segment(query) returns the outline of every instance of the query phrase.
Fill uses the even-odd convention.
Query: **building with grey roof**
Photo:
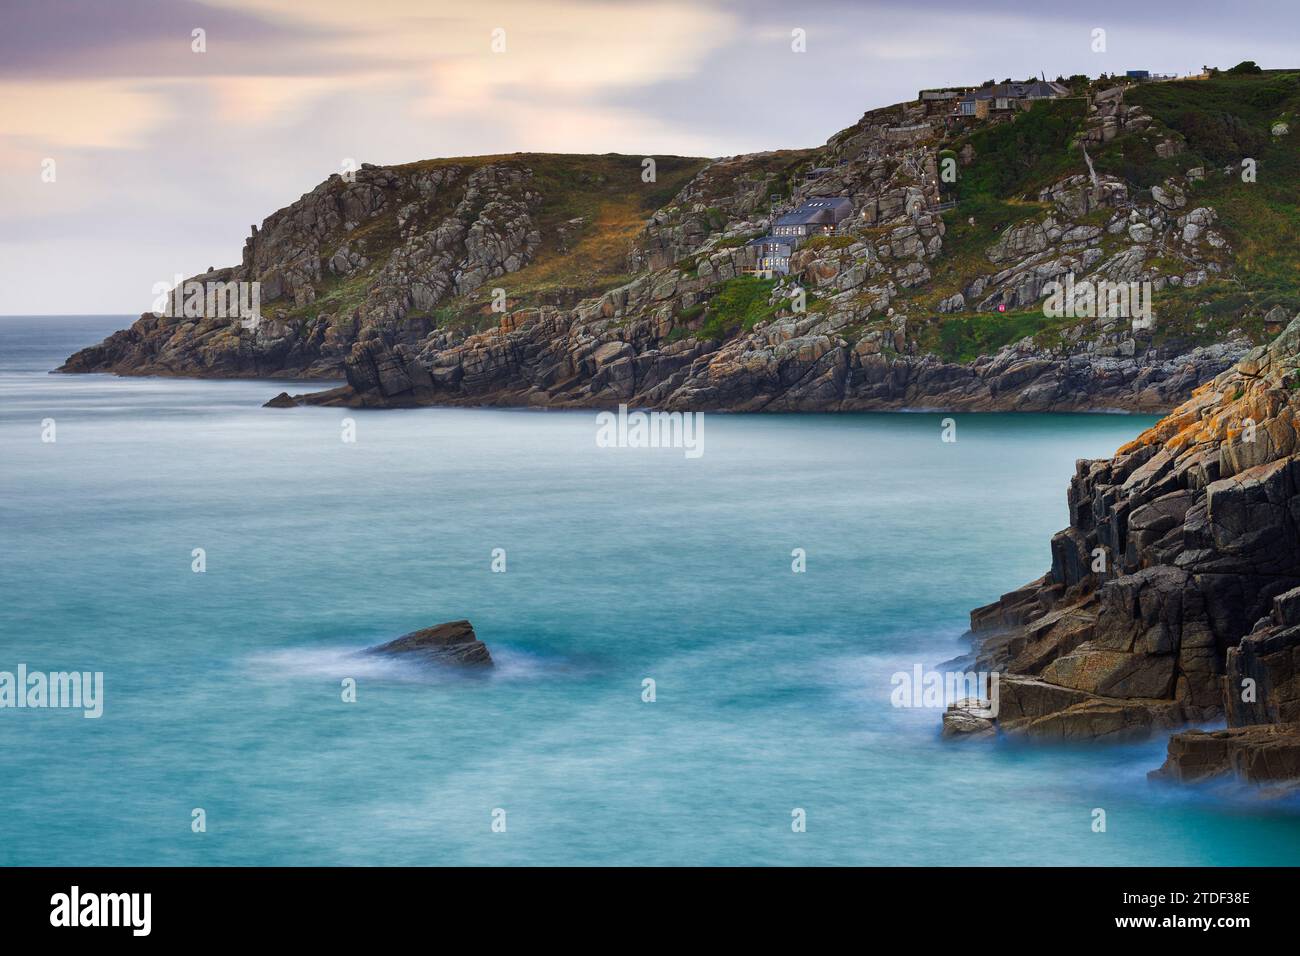
[[[833,234],[837,225],[854,214],[851,201],[846,197],[812,197],[793,211],[777,218],[773,225],[772,232],[773,236],[792,237],[804,237],[817,234]]]
[[[1049,81],[1036,80],[1022,83],[1003,83],[981,88],[964,95],[959,102],[959,116],[985,117],[990,113],[1005,113],[1028,107],[1035,100],[1059,98],[1070,94],[1070,90],[1061,84]]]
[[[796,240],[792,238],[785,238],[770,235],[749,241],[746,245],[755,250],[756,260],[755,271],[776,275],[784,275],[789,273],[791,257],[795,248]]]

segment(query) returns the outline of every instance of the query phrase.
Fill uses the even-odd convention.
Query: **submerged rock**
[[[472,666],[493,666],[493,661],[486,645],[478,639],[469,620],[458,620],[415,631],[384,644],[368,649],[367,653],[395,655],[413,655],[433,663]]]

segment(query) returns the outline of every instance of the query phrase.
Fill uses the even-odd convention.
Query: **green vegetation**
[[[943,255],[931,264],[933,280],[915,292],[916,300],[928,308],[936,308],[939,302],[962,290],[976,276],[989,273],[991,265],[985,252],[1008,226],[1042,214],[1050,207],[1046,203],[1004,200],[991,196],[978,194],[960,202],[956,208],[944,214],[947,229],[943,242]]]
[[[752,330],[757,323],[772,318],[778,309],[768,303],[776,280],[758,278],[751,276],[742,276],[723,281],[704,307],[704,322],[696,333],[697,338],[719,341],[730,337],[741,331]]]
[[[1221,219],[1215,227],[1228,240],[1231,253],[1211,254],[1230,274],[1195,288],[1170,287],[1156,295],[1156,341],[1171,339],[1199,345],[1243,333],[1259,341],[1266,337],[1262,315],[1276,305],[1293,315],[1300,310],[1300,128],[1281,136],[1272,134],[1275,123],[1294,127],[1300,114],[1300,71],[1262,71],[1247,62],[1206,80],[1133,84],[1126,90],[1125,103],[1142,106],[1155,120],[1149,129],[1126,133],[1090,152],[1098,172],[1121,176],[1137,193],[1200,166],[1205,178],[1187,188],[1189,209],[1201,205],[1214,206]],[[1039,103],[1010,123],[982,127],[947,146],[959,152],[969,144],[975,155],[948,194],[960,204],[945,215],[944,255],[932,265],[933,281],[905,297],[931,309],[990,268],[985,252],[1008,225],[1045,214],[1047,206],[1032,201],[1042,186],[1086,167],[1071,143],[1084,117],[1081,99]],[[1051,325],[1027,315],[999,314],[991,316],[939,318],[932,343],[937,354],[968,359],[1029,334],[1044,337]],[[1162,253],[1150,262],[1163,274],[1183,274],[1190,266],[1174,255]],[[1241,165],[1244,158],[1256,160],[1256,181],[1242,182]],[[1172,156],[1159,156],[1155,147],[1166,140],[1183,147]],[[1098,210],[1083,219],[1099,226],[1109,219],[1109,210]],[[1124,240],[1103,236],[1103,251],[1110,255]],[[939,326],[952,326],[940,336]]]
[[[1140,185],[1151,185],[1170,171],[1202,166],[1206,178],[1193,186],[1188,205],[1211,205],[1221,216],[1217,227],[1231,244],[1233,279],[1193,289],[1169,290],[1157,300],[1158,328],[1167,325],[1205,341],[1236,327],[1262,338],[1264,331],[1258,317],[1277,304],[1293,315],[1300,310],[1300,129],[1277,137],[1271,132],[1275,123],[1291,123],[1300,112],[1300,72],[1259,72],[1238,67],[1205,80],[1143,85],[1127,94],[1130,102],[1142,105],[1159,123],[1184,136],[1186,151],[1153,168],[1127,163]],[[1126,157],[1144,155],[1139,137],[1128,135],[1115,142]],[[1242,181],[1242,159],[1255,160],[1255,182]]]
[[[1228,73],[1200,81],[1185,81],[1144,85],[1129,92],[1127,102],[1143,106],[1158,122],[1184,135],[1190,152],[1202,158],[1221,163],[1236,162],[1269,145],[1271,125],[1283,109],[1295,107],[1300,88],[1300,73],[1240,74]]]
[[[946,226],[942,256],[931,265],[933,279],[926,286],[904,296],[930,308],[964,288],[975,276],[988,273],[990,265],[985,252],[1008,226],[1043,213],[1049,206],[1035,201],[1040,188],[1085,168],[1081,154],[1069,148],[1086,115],[1086,102],[1082,97],[1040,101],[1010,121],[978,128],[945,147],[939,155],[958,155],[969,146],[973,153],[971,164],[963,168],[946,196],[959,202],[957,207],[944,214]]]
[[[1047,318],[1040,308],[1028,311],[1000,313],[978,313],[959,316],[950,316],[931,323],[921,337],[922,343],[928,350],[949,362],[970,362],[982,355],[992,353],[1027,336],[1044,337],[1049,333],[1059,330],[1064,320]]]
[[[317,288],[316,300],[303,306],[294,306],[290,299],[271,303],[264,310],[265,314],[283,319],[287,324],[305,330],[322,316],[329,315],[331,324],[337,325],[351,321],[353,313],[365,301],[375,270],[373,266],[359,274],[344,278],[328,275]]]
[[[801,247],[806,250],[833,250],[842,249],[854,244],[857,240],[855,236],[849,235],[819,235],[808,238]]]
[[[1013,122],[981,127],[951,146],[958,154],[968,144],[975,152],[970,165],[961,170],[956,185],[956,198],[963,201],[979,197],[1009,198],[1036,195],[1040,188],[1071,173],[1083,171],[1082,155],[1067,148],[1086,116],[1086,102],[1082,97],[1039,101],[1030,109],[1016,116]]]
[[[1082,96],[1087,94],[1090,87],[1091,81],[1088,75],[1084,74],[1074,74],[1067,78],[1058,76],[1057,81],[1069,87],[1074,95],[1078,96]]]
[[[1154,311],[1158,318],[1153,337],[1155,343],[1175,341],[1191,345],[1202,345],[1225,340],[1235,334],[1244,334],[1254,341],[1262,341],[1266,336],[1261,309],[1255,307],[1254,297],[1235,280],[1220,280],[1192,288],[1168,288],[1155,297]],[[1300,311],[1300,303],[1290,314]]]
[[[1228,70],[1228,74],[1258,74],[1263,72],[1261,68],[1252,60],[1245,60]]]

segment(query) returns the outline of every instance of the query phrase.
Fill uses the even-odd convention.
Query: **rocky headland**
[[[1043,577],[971,613],[976,668],[1001,673],[996,721],[974,715],[967,701],[944,716],[949,733],[990,731],[1051,741],[1126,741],[1174,731],[1190,724],[1226,721],[1225,731],[1182,730],[1171,737],[1166,765],[1153,776],[1183,781],[1231,777],[1254,784],[1300,784],[1300,325],[1299,314],[1272,344],[1252,350],[1241,362],[1198,389],[1187,402],[1107,459],[1079,461],[1068,492],[1070,525],[1052,538],[1052,567]]]
[[[1097,80],[998,121],[938,113],[923,99],[873,111],[817,148],[750,154],[711,160],[659,156],[652,183],[640,157],[521,154],[363,167],[350,177],[334,176],[251,231],[239,265],[194,276],[191,282],[259,283],[262,307],[256,324],[207,313],[144,315],[134,325],[69,358],[60,371],[155,375],[332,379],[345,383],[314,394],[278,397],[277,403],[381,407],[429,404],[793,411],[900,409],[1167,412],[1278,329],[1289,315],[1274,286],[1257,281],[1260,220],[1243,207],[1237,166],[1221,162],[1221,149],[1147,88]],[[769,233],[778,218],[817,197],[847,197],[853,214],[827,232],[798,241],[784,274],[764,273],[751,240]],[[1053,282],[1147,283],[1155,307],[1149,323],[1127,315],[1048,315],[1043,306]],[[1211,86],[1163,83],[1195,106]]]

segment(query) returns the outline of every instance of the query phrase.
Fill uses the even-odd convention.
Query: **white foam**
[[[529,681],[563,675],[573,676],[585,671],[564,660],[501,647],[491,649],[495,667],[489,668],[469,668],[431,663],[415,657],[367,654],[364,647],[349,648],[291,647],[251,655],[245,662],[255,677],[270,680],[360,677],[403,683],[443,683],[472,677],[497,681]]]

